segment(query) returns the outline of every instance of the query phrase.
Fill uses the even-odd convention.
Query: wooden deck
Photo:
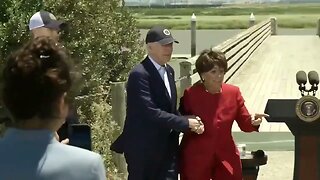
[[[319,71],[320,74],[320,38],[317,36],[270,36],[262,44],[242,66],[236,73],[227,83],[235,85],[239,87],[246,102],[246,105],[251,113],[258,112],[262,113],[264,111],[267,100],[271,98],[288,99],[296,98],[297,99],[301,97],[296,80],[296,71],[303,70],[307,73],[312,70]],[[289,130],[284,123],[269,123],[265,120],[260,127],[260,132],[289,132]],[[240,131],[236,123],[233,125],[233,131]]]

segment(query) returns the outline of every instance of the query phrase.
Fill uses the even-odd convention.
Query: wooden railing
[[[237,71],[248,59],[256,49],[260,46],[263,41],[273,33],[271,29],[276,29],[271,26],[271,24],[277,25],[275,23],[271,23],[274,19],[269,20],[265,21],[259,23],[220,44],[212,48],[221,51],[225,54],[228,62],[228,69],[226,73],[224,79],[226,83]],[[180,63],[180,78],[177,82],[177,86],[180,90],[180,94],[188,87],[200,80],[199,76],[196,72],[194,65],[198,56],[195,56],[185,61]]]
[[[251,27],[230,39],[229,39],[213,48],[221,51],[225,54],[228,61],[228,69],[225,75],[225,81],[226,83],[247,60],[251,55],[260,45],[264,40],[272,34],[276,34],[276,23],[275,19],[269,19],[271,20],[264,21]],[[125,113],[126,105],[125,101],[126,97],[125,86],[126,82],[111,83],[112,103],[112,115],[114,120],[122,127],[124,123],[125,117]],[[180,63],[180,78],[176,81],[177,89],[180,89],[179,96],[181,96],[186,88],[190,86],[200,80],[199,76],[196,72],[194,65],[196,60],[199,56],[195,56]],[[122,155],[118,155],[114,154],[114,161],[118,168],[119,172],[126,173],[126,164],[124,159]]]

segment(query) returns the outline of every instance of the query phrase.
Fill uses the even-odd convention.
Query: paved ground
[[[260,167],[260,169],[257,180],[292,180],[293,178],[294,157],[294,151],[267,151],[266,153],[268,156],[268,161],[266,165]]]
[[[267,39],[237,73],[229,82],[230,83],[239,86],[246,101],[246,104],[251,112],[263,112],[268,99],[276,98],[283,99],[299,99],[301,96],[298,90],[298,86],[295,81],[295,75],[298,70],[303,70],[307,73],[312,70],[320,71],[320,65],[319,61],[320,57],[318,50],[320,47],[320,41],[318,36],[306,36],[288,35],[286,36],[272,36]],[[261,149],[265,150],[268,157],[268,161],[266,165],[260,167],[260,171],[258,176],[258,180],[293,180],[294,156],[294,138],[284,123],[273,123],[263,122],[260,129],[263,132],[249,134],[239,133],[237,127],[233,128],[236,143],[246,143],[249,150],[254,150]]]
[[[250,112],[263,112],[268,99],[298,99],[301,97],[296,80],[296,73],[301,70],[305,71],[307,73],[313,70],[320,71],[320,62],[319,64],[320,55],[319,51],[320,47],[320,41],[318,36],[307,36],[293,35],[291,36],[270,36],[253,54],[250,58],[228,82],[228,83],[236,85],[240,88],[243,96],[246,101],[246,104]],[[263,123],[259,130],[262,132],[290,132],[284,123]],[[240,129],[234,126],[234,131],[238,131]],[[307,90],[310,85],[307,83]],[[283,111],[280,108],[279,111]]]
[[[246,149],[250,151],[255,151],[261,149],[265,151],[294,151],[294,137],[291,132],[258,132],[260,133],[254,132],[250,133],[238,132],[233,132],[233,136],[236,143],[239,144],[246,144]]]

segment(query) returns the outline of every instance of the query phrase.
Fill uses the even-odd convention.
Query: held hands
[[[256,114],[252,114],[251,117],[251,123],[253,126],[257,126],[261,124],[262,120],[262,118],[269,117],[269,115],[267,114],[262,114],[254,113]]]
[[[189,127],[191,130],[192,131],[198,134],[202,134],[204,131],[204,125],[201,121],[201,119],[197,116],[187,116],[189,123]]]

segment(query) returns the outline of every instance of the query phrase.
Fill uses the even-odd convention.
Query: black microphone
[[[303,71],[298,71],[296,74],[296,81],[299,86],[299,91],[300,89],[302,95],[303,97],[303,93],[305,90],[305,85],[307,82],[307,77],[305,72]]]
[[[296,74],[296,81],[298,85],[303,85],[301,84],[305,85],[307,82],[307,76],[305,72],[303,71],[298,71]]]
[[[313,86],[317,86],[319,83],[319,77],[317,72],[315,71],[310,71],[308,74],[309,83]]]
[[[308,74],[309,83],[311,84],[311,88],[310,88],[309,92],[313,92],[313,96],[315,96],[317,89],[318,91],[319,78],[318,73],[315,71],[310,71]]]

